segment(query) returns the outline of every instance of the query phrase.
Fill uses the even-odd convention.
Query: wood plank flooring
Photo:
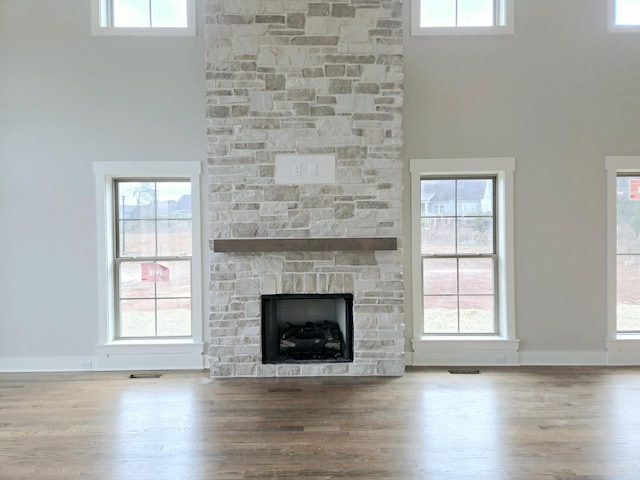
[[[128,379],[130,372],[26,374],[0,374],[0,479],[303,479],[445,479],[636,480],[640,478],[640,368],[555,368],[480,368],[480,374],[450,374],[445,368],[411,369],[401,378],[348,378],[210,379],[206,372],[164,372],[160,378]]]

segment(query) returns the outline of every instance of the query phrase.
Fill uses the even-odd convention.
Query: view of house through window
[[[191,193],[190,180],[117,180],[114,185],[117,217],[115,226],[116,242],[114,265],[116,285],[117,338],[186,337],[191,336],[191,277],[192,233]]]
[[[617,301],[616,315],[617,321],[617,332],[622,333],[640,333],[640,291],[637,287],[640,283],[640,173],[636,175],[618,175],[617,180],[616,197],[617,223],[616,227],[617,235],[616,260],[617,279],[616,283]]]
[[[423,278],[424,334],[497,334],[496,294],[497,274],[495,200],[495,177],[462,178],[421,178],[421,255]]]
[[[629,26],[640,25],[640,0],[615,0],[614,13],[614,25],[619,26]]]

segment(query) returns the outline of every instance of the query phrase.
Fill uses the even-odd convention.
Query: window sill
[[[620,341],[629,340],[636,340],[636,341],[640,340],[640,334],[633,333],[632,335],[631,333],[627,334],[621,333],[616,335],[615,340],[622,340]]]
[[[509,340],[497,335],[423,335],[418,341],[422,340],[425,341],[507,341]]]
[[[92,30],[92,36],[125,36],[148,37],[196,37],[196,32],[194,27],[180,28],[153,28],[147,27],[143,28],[125,27],[94,27]]]
[[[608,338],[606,341],[607,353],[607,365],[640,365],[640,335],[634,334],[618,334],[613,338]]]
[[[490,26],[484,27],[480,26],[476,27],[424,27],[414,26],[411,32],[412,36],[486,36],[493,35],[497,36],[502,35],[514,35],[514,30],[513,25],[507,25],[503,26]]]
[[[200,369],[204,368],[204,343],[190,340],[121,340],[96,346],[97,360],[97,370],[129,370],[133,369],[156,370],[181,370]]]

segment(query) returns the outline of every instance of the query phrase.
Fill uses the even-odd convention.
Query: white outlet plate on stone
[[[275,184],[320,184],[335,183],[335,178],[336,160],[334,154],[276,154],[275,159]]]

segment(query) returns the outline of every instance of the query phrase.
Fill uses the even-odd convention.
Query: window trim
[[[106,16],[106,2],[110,0],[91,0],[91,27],[92,35],[97,36],[196,36],[196,13],[195,0],[186,0],[187,10],[187,28],[149,27],[114,27],[107,24]]]
[[[413,352],[408,361],[415,365],[489,365],[502,364],[515,365],[519,364],[515,317],[513,206],[513,177],[515,169],[515,157],[495,157],[489,158],[427,159],[410,159],[411,191],[411,208],[412,274]],[[423,314],[422,299],[422,278],[420,241],[421,179],[426,176],[464,176],[466,175],[490,175],[496,177],[496,252],[498,256],[497,306],[498,324],[498,332],[493,335],[424,335],[422,331]]]
[[[203,322],[202,263],[203,259],[201,233],[200,179],[202,168],[201,163],[196,161],[176,162],[151,162],[94,162],[94,173],[96,184],[97,254],[98,289],[98,344],[96,348],[98,355],[97,366],[99,370],[138,368],[203,368],[204,329]],[[115,205],[113,187],[115,179],[138,179],[160,178],[187,178],[191,181],[192,201],[192,235],[191,310],[192,336],[188,338],[168,338],[118,339],[116,330],[114,253],[116,248],[114,232]]]
[[[640,365],[640,335],[632,333],[618,333],[617,328],[617,185],[617,179],[619,174],[640,172],[640,155],[636,156],[609,156],[605,157],[606,182],[607,242],[606,246],[607,304],[606,312],[607,322],[607,336],[606,340],[608,364],[613,365]]]
[[[612,33],[640,33],[640,24],[632,25],[619,25],[615,24],[616,0],[608,0],[607,8],[608,26],[608,31]]]
[[[505,35],[514,34],[515,29],[514,24],[515,15],[514,12],[514,0],[495,0],[499,8],[498,15],[499,24],[492,26],[462,27],[421,27],[420,22],[422,0],[411,0],[411,34],[414,36],[435,36],[496,35]]]

